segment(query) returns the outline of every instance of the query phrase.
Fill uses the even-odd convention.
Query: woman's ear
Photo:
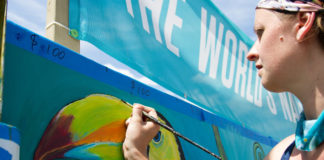
[[[305,35],[309,32],[312,27],[313,23],[315,19],[315,12],[298,12],[297,15],[298,24],[297,28],[297,32],[296,37],[297,41],[302,41],[305,37]]]

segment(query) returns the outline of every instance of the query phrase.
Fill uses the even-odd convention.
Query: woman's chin
[[[272,92],[277,92],[275,93],[283,92],[285,91],[281,89],[283,88],[279,86],[274,84],[275,83],[269,83],[271,82],[267,81],[263,78],[262,80],[261,78],[261,82],[264,88],[269,91]]]
[[[281,89],[283,88],[275,87],[271,86],[271,87],[264,86],[264,88],[271,92],[279,93],[283,92],[287,92],[284,90]]]

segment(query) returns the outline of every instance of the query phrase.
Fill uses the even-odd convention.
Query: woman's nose
[[[247,55],[247,59],[251,61],[255,61],[259,58],[258,49],[257,51],[258,42],[257,40],[249,51]]]

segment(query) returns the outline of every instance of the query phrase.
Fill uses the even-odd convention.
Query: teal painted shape
[[[76,147],[64,154],[65,156],[65,157],[77,159],[87,159],[96,160],[100,160],[100,157],[99,157],[92,153],[88,153],[90,152],[86,149],[88,149],[93,147],[97,144],[91,144],[87,145],[84,145]]]

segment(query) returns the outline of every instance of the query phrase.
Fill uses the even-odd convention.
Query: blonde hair
[[[318,35],[318,39],[324,48],[324,12],[317,12],[316,15],[317,13],[316,18],[316,23],[314,23],[315,31],[317,34]]]

